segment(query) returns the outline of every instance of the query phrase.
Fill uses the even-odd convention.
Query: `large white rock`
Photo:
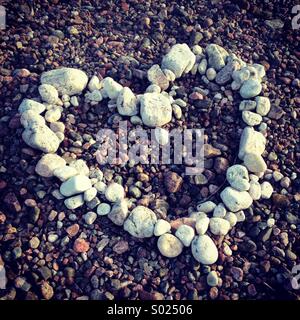
[[[211,238],[207,235],[198,235],[200,236],[196,236],[192,242],[192,253],[194,258],[199,262],[206,265],[210,265],[216,262],[218,258],[218,251],[216,246]]]
[[[88,78],[85,72],[79,69],[63,67],[61,68],[45,72],[41,76],[41,84],[49,84],[55,87],[59,93],[59,94],[64,95],[70,95],[68,96],[79,94],[84,90],[88,82]]]
[[[222,218],[214,217],[210,219],[209,226],[211,232],[215,235],[225,235],[229,232],[230,228],[230,223],[226,220]]]
[[[53,175],[63,182],[72,177],[78,174],[77,170],[73,167],[67,166],[57,167],[53,172]]]
[[[181,77],[182,73],[187,73],[191,70],[194,65],[196,60],[196,56],[194,54],[190,49],[187,44],[183,43],[185,44],[175,44],[168,53],[168,54],[163,57],[161,67],[162,65],[162,69],[169,69],[175,74],[176,78]]]
[[[200,235],[204,235],[206,232],[208,228],[210,219],[206,216],[207,217],[201,217],[196,220],[196,223],[195,228],[198,234]]]
[[[38,89],[39,93],[43,101],[44,101],[50,104],[55,104],[58,100],[58,93],[57,89],[53,86],[49,84],[43,84],[38,87]]]
[[[241,191],[245,191],[249,189],[250,186],[249,181],[249,177],[248,172],[246,167],[242,165],[237,164],[228,168],[226,172],[226,176],[227,180],[231,186],[237,190]]]
[[[132,210],[129,216],[126,220],[124,224],[124,230],[128,232],[133,236],[137,237],[138,238],[145,238],[152,237],[154,232],[154,228],[157,220],[156,216],[154,212],[148,208],[143,206],[138,206]]]
[[[239,157],[242,161],[243,160],[246,153],[251,153],[260,154],[260,155],[264,152],[266,143],[266,138],[259,132],[254,130],[253,127],[245,127],[242,133],[240,141],[238,158]]]
[[[117,99],[117,109],[120,115],[127,116],[132,116],[137,114],[138,112],[137,103],[137,99],[136,97],[130,88],[126,87],[124,87],[120,92]]]
[[[191,243],[195,235],[194,229],[190,226],[183,224],[176,230],[175,235],[183,244],[183,245],[187,247],[190,246]]]
[[[247,191],[238,191],[234,189],[231,187],[226,187],[221,193],[220,195],[223,202],[230,211],[235,212],[245,209],[249,208],[252,204],[253,200]]]
[[[214,202],[211,201],[207,201],[198,205],[197,206],[197,210],[200,212],[209,213],[213,211],[215,209],[216,205]]]
[[[46,107],[44,104],[34,101],[35,100],[24,98],[26,99],[23,99],[21,104],[20,105],[18,109],[19,113],[22,113],[29,110],[33,111],[38,114],[40,114],[45,111]]]
[[[52,177],[54,174],[55,169],[65,166],[66,162],[64,159],[56,154],[53,154],[49,153],[51,154],[46,154],[42,156],[42,157],[38,162],[35,168],[36,174],[37,172],[40,176],[47,177]]]
[[[162,255],[169,258],[173,258],[176,257],[182,253],[183,247],[182,242],[172,234],[164,234],[159,237],[157,244],[159,250]]]
[[[158,219],[155,225],[154,231],[154,235],[157,236],[161,236],[163,234],[170,232],[171,228],[171,226],[169,222],[163,219]]]
[[[168,98],[162,94],[154,93],[146,93],[141,96],[140,100],[141,106],[141,110],[140,110],[143,123],[150,127],[159,127],[164,125],[170,122],[172,118],[172,107]]]
[[[50,128],[45,125],[37,124],[33,124],[25,129],[23,133],[22,132],[22,137],[26,144],[27,144],[33,148],[38,149],[44,152],[45,153],[52,153],[56,152],[59,146],[60,142],[60,141],[56,135]]]
[[[35,125],[46,125],[45,119],[39,114],[34,111],[30,110],[26,110],[28,111],[24,111],[21,115],[20,121],[23,126],[25,129],[29,127],[31,127]]]
[[[260,154],[252,153],[246,153],[244,159],[244,163],[248,170],[255,173],[264,172],[267,170],[267,166],[263,158]]]
[[[262,121],[262,116],[259,114],[251,111],[247,111],[247,110],[242,112],[242,118],[245,123],[250,126],[255,126],[259,125]]]
[[[60,193],[65,196],[71,196],[85,191],[91,188],[92,186],[91,181],[87,176],[83,175],[78,175],[70,178],[61,184],[60,189]]]
[[[106,77],[103,81],[103,88],[105,92],[110,99],[117,99],[119,94],[122,90],[124,88],[120,84],[110,77]]]
[[[122,185],[114,182],[107,186],[107,187],[105,191],[105,196],[108,201],[113,202],[117,202],[125,198],[125,191]]]
[[[264,199],[269,199],[271,196],[273,192],[273,188],[271,184],[268,182],[266,181],[261,184],[261,198]]]
[[[269,98],[261,96],[259,96],[255,98],[256,102],[256,112],[262,116],[266,116],[269,113],[271,106]]]

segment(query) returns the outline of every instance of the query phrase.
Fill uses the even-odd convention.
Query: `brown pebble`
[[[77,238],[74,243],[74,244],[73,248],[75,252],[79,253],[83,253],[88,251],[90,246],[89,245],[89,244],[86,240],[81,238]]]

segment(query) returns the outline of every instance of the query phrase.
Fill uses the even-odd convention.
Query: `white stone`
[[[28,111],[24,111],[21,115],[20,121],[24,128],[29,128],[35,125],[42,125],[42,126],[46,124],[45,121],[44,117],[43,117],[34,111],[30,110],[26,110]]]
[[[163,146],[167,144],[168,144],[169,140],[169,131],[165,129],[161,128],[157,127],[159,128],[155,128],[154,132],[156,141],[161,145]]]
[[[183,244],[186,247],[190,246],[191,243],[195,235],[194,229],[190,226],[183,224],[176,230],[175,235]]]
[[[209,224],[210,219],[206,216],[207,217],[199,217],[196,221],[195,228],[198,234],[200,235],[204,235],[207,231]]]
[[[92,225],[95,221],[97,217],[97,214],[95,212],[91,211],[88,212],[84,215],[83,216],[85,223],[89,225]]]
[[[86,101],[95,102],[94,104],[96,104],[102,101],[103,99],[102,95],[100,91],[101,90],[94,90],[91,92],[87,92],[85,95],[85,97]]]
[[[53,122],[51,123],[50,124],[50,128],[53,132],[57,133],[55,132],[61,132],[63,133],[65,129],[65,126],[63,122]]]
[[[241,210],[241,211],[236,212],[235,214],[237,218],[237,222],[241,222],[245,221],[246,217],[245,216],[244,211]]]
[[[89,176],[89,169],[85,161],[81,159],[76,160],[72,161],[69,165],[77,170],[78,174],[83,175]]]
[[[258,80],[254,79],[248,79],[250,80],[246,80],[242,85],[240,89],[240,94],[242,98],[247,99],[252,98],[260,94],[262,87],[261,83]]]
[[[77,97],[76,96],[72,96],[70,99],[70,103],[75,107],[78,107],[79,106],[79,102]]]
[[[216,205],[214,202],[211,201],[207,201],[198,205],[197,206],[197,210],[200,212],[209,213],[213,211],[215,209]]]
[[[119,226],[121,226],[125,223],[124,222],[128,215],[128,204],[127,200],[123,199],[114,204],[111,210],[108,214],[108,218],[115,224]]]
[[[211,233],[213,233],[215,235],[225,235],[229,232],[230,228],[230,223],[226,220],[222,218],[214,217],[210,219],[209,226]]]
[[[180,240],[173,235],[171,234],[164,234],[159,237],[157,242],[157,246],[161,254],[166,257],[170,258],[174,258],[180,255],[183,249],[183,246]]]
[[[247,191],[238,191],[234,189],[231,187],[226,187],[221,193],[220,195],[223,202],[229,210],[233,212],[237,212],[237,211],[249,208],[252,204],[253,201],[251,197]]]
[[[227,214],[226,214],[224,219],[228,221],[230,225],[230,227],[231,227],[235,226],[237,222],[237,218],[236,214],[231,212],[227,212]]]
[[[217,74],[215,69],[213,68],[208,68],[206,71],[206,76],[209,81],[213,81],[216,77]]]
[[[64,203],[67,208],[73,210],[83,205],[84,203],[83,195],[81,194],[65,199]]]
[[[45,119],[46,121],[51,123],[53,122],[57,122],[61,117],[61,112],[59,108],[55,107],[54,108],[48,109],[46,113],[45,114]]]
[[[273,188],[271,184],[268,182],[266,181],[261,184],[261,198],[264,199],[269,199],[271,196],[273,192]]]
[[[198,235],[200,236],[196,236],[192,242],[192,253],[194,258],[199,262],[206,265],[210,265],[215,263],[217,261],[218,257],[218,251],[216,246],[211,238],[207,235]]]
[[[174,82],[176,78],[176,76],[171,70],[167,69],[164,69],[162,70],[166,77],[169,81]]]
[[[199,45],[194,45],[192,48],[193,53],[196,55],[201,55],[203,51],[202,47]]]
[[[256,107],[256,112],[262,116],[266,116],[269,113],[271,106],[269,98],[261,96],[259,96],[255,98],[257,106]]]
[[[91,187],[91,188],[85,191],[84,192],[84,201],[88,202],[92,200],[96,197],[97,193],[97,189],[93,187]]]
[[[215,217],[224,218],[226,214],[227,211],[223,203],[219,203],[221,204],[218,204],[215,208],[213,212],[213,216]]]
[[[276,222],[274,218],[269,218],[267,221],[267,226],[271,228],[272,227],[274,226]]]
[[[100,203],[97,208],[97,214],[101,216],[108,215],[111,210],[111,206],[107,203]]]
[[[206,46],[206,53],[208,56],[208,62],[211,67],[218,71],[222,69],[226,64],[226,58],[228,57],[228,53],[225,49],[220,46],[216,44],[210,44]]]
[[[138,112],[137,103],[137,99],[133,92],[132,92],[130,88],[126,87],[124,87],[120,92],[117,99],[117,109],[120,115],[127,116],[132,116],[137,114]]]
[[[87,176],[83,175],[78,175],[70,178],[64,182],[62,184],[60,187],[60,191],[62,195],[67,196],[71,196],[85,191],[92,187],[90,179]]]
[[[64,166],[57,168],[53,171],[53,175],[63,182],[72,177],[78,174],[77,170],[75,168],[68,166]]]
[[[158,85],[152,84],[148,86],[145,91],[147,93],[161,93],[161,89]]]
[[[169,222],[163,219],[158,219],[155,225],[154,231],[154,235],[156,236],[160,236],[166,233],[170,232],[171,228],[171,226]]]
[[[90,80],[88,84],[88,88],[90,92],[94,92],[92,91],[97,90],[101,89],[101,83],[99,79],[96,75],[93,75]]]
[[[114,183],[109,184],[106,189],[105,192],[105,196],[108,201],[113,202],[117,202],[125,198],[125,191],[122,185],[112,182]]]
[[[132,210],[129,216],[126,220],[124,224],[124,230],[128,232],[133,236],[137,237],[138,238],[145,238],[152,237],[154,232],[154,228],[157,220],[156,216],[154,212],[148,208],[143,206],[138,206]]]
[[[164,72],[163,72],[158,64],[155,64],[151,66],[147,72],[147,77],[149,81],[150,82],[157,85],[162,89],[160,90],[165,90],[167,89],[169,85],[169,81],[166,76]]]
[[[202,75],[204,75],[206,72],[208,63],[207,59],[202,59],[198,66],[198,72]]]
[[[141,108],[141,114],[142,120],[144,124],[150,127],[159,127],[164,125],[170,122],[172,118],[172,108],[169,99],[162,94],[152,93],[146,93],[140,98]]]
[[[266,139],[260,132],[256,131],[251,127],[248,126],[244,128],[244,129],[241,136],[238,157],[242,160],[243,160],[246,153],[251,153],[260,154],[260,155],[264,152],[266,143]]]
[[[248,190],[250,186],[249,181],[249,177],[248,172],[246,167],[238,164],[237,164],[228,168],[226,172],[226,178],[230,185],[235,189],[240,191],[244,191]]]
[[[117,99],[119,94],[122,90],[124,88],[120,84],[110,77],[106,77],[103,81],[103,88],[107,95],[110,99]]]
[[[192,51],[190,49],[187,44],[183,43],[185,44],[175,44],[168,53],[168,54],[163,57],[161,67],[162,65],[162,69],[169,69],[175,74],[176,78],[177,78],[181,77],[183,73],[188,73],[192,68],[195,63],[196,59],[196,57]]]
[[[262,116],[258,114],[251,111],[243,111],[242,114],[242,118],[245,123],[250,126],[255,126],[259,125],[262,121]]]
[[[281,180],[284,176],[281,172],[277,171],[274,171],[272,175],[273,175],[274,180],[277,182]]]
[[[35,100],[25,98],[25,99],[22,100],[22,102],[19,107],[18,110],[19,113],[22,113],[29,110],[33,111],[38,114],[40,114],[45,111],[46,107],[44,104],[34,101]]]
[[[60,142],[58,138],[54,132],[48,127],[46,125],[34,124],[26,128],[22,134],[22,137],[26,144],[27,144],[33,148],[38,149],[44,152],[45,153],[52,153],[56,152],[59,146]]]
[[[218,276],[216,272],[217,271],[210,271],[207,276],[207,283],[210,287],[214,287],[218,285]]]
[[[38,89],[39,93],[43,101],[44,101],[50,104],[54,104],[57,102],[58,98],[58,93],[57,89],[53,86],[49,84],[43,84],[38,87]]]
[[[259,182],[251,180],[250,182],[250,186],[249,191],[248,191],[253,200],[259,200],[261,196],[261,184],[260,186]]]
[[[43,177],[52,177],[54,174],[55,169],[65,166],[66,162],[64,159],[56,154],[53,154],[49,153],[51,154],[46,154],[42,156],[42,157],[38,162],[35,168],[36,173]]]
[[[86,73],[81,70],[73,68],[68,68],[65,67],[45,72],[41,76],[41,84],[49,84],[55,87],[60,95],[66,94],[70,96],[73,95],[80,94],[85,88],[87,84],[88,80]]]
[[[94,186],[100,194],[104,194],[106,190],[107,186],[103,181],[98,181],[98,182],[94,184]]]
[[[244,157],[244,164],[247,168],[250,171],[256,173],[260,172],[264,172],[267,170],[267,166],[263,158],[260,154],[250,153],[246,153]]]

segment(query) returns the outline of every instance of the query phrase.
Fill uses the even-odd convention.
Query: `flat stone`
[[[81,194],[65,199],[64,203],[67,208],[71,210],[72,210],[76,209],[84,204],[84,201],[83,196],[84,195]]]
[[[207,201],[198,205],[197,206],[197,210],[200,212],[209,213],[213,211],[215,209],[216,205],[214,202],[211,201]]]
[[[180,255],[183,249],[183,246],[180,240],[173,235],[171,234],[164,234],[159,237],[157,244],[159,250],[162,255],[169,258],[174,258]]]
[[[22,113],[26,111],[30,110],[38,114],[40,114],[45,111],[46,107],[44,104],[34,101],[35,100],[25,98],[25,99],[22,100],[22,102],[19,107],[18,110],[19,113]]]
[[[60,193],[65,196],[71,196],[85,191],[91,188],[92,186],[91,181],[87,176],[83,175],[78,175],[70,178],[64,182],[62,184],[60,188]]]
[[[259,114],[255,113],[251,111],[243,111],[242,114],[242,118],[245,123],[250,126],[255,126],[259,125],[262,121],[262,116]]]
[[[255,173],[264,172],[267,170],[267,166],[263,158],[260,154],[250,153],[246,153],[244,159],[244,163],[248,170]]]
[[[100,203],[97,208],[97,214],[101,216],[104,215],[108,215],[111,210],[111,206],[107,203]]]
[[[53,171],[53,175],[59,179],[59,180],[63,182],[74,176],[78,174],[77,170],[74,167],[66,166],[67,165],[58,167]]]
[[[239,110],[242,111],[250,111],[255,109],[257,105],[256,102],[257,101],[249,100],[242,100],[239,105]]]

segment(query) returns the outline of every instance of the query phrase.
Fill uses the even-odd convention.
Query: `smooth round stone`
[[[271,196],[273,192],[273,188],[271,184],[268,182],[266,181],[261,184],[261,198],[264,199],[269,199]]]
[[[38,87],[38,89],[39,93],[43,101],[44,101],[50,104],[54,104],[57,102],[58,98],[58,93],[57,89],[53,86],[48,84],[43,84]]]
[[[83,217],[86,224],[91,225],[94,223],[97,217],[97,214],[95,212],[91,211],[90,211],[86,213]]]
[[[237,222],[241,222],[245,221],[246,217],[245,216],[244,211],[241,210],[241,211],[236,212],[235,214],[237,218]]]
[[[251,111],[243,111],[242,114],[242,118],[245,123],[250,126],[255,126],[259,125],[262,121],[262,116],[259,114],[255,113]]]
[[[62,166],[57,168],[53,171],[53,175],[59,179],[63,182],[74,176],[78,174],[77,170],[75,168],[68,166]]]
[[[67,208],[72,210],[76,209],[84,204],[84,201],[83,196],[84,195],[81,194],[65,199],[64,203]]]
[[[218,204],[215,208],[213,212],[213,216],[215,217],[224,218],[226,214],[227,211],[223,203],[219,203],[221,204]]]
[[[204,75],[206,72],[208,63],[207,59],[202,59],[198,66],[198,72],[202,75]]]
[[[248,170],[255,173],[261,172],[265,172],[267,170],[267,166],[262,156],[258,154],[252,153],[247,153],[244,158],[244,163]]]
[[[167,144],[168,144],[169,140],[169,131],[165,129],[161,128],[155,128],[154,132],[156,141],[161,145],[163,146]]]
[[[175,104],[173,104],[172,107],[173,113],[175,118],[179,120],[180,118],[181,120],[182,114],[182,109],[180,108],[181,107]]]
[[[256,112],[262,116],[266,116],[269,113],[271,106],[269,98],[261,96],[259,96],[255,98],[256,104]]]
[[[255,181],[250,181],[250,186],[249,191],[248,191],[253,200],[259,200],[261,197],[261,184],[260,186],[259,182]]]
[[[171,226],[169,222],[163,219],[158,219],[155,225],[154,231],[154,235],[156,236],[160,236],[171,231]]]
[[[213,81],[216,77],[217,74],[215,69],[213,68],[208,68],[206,71],[206,76],[209,81]]]
[[[48,237],[48,241],[52,243],[53,243],[58,240],[59,236],[56,234],[49,234]]]
[[[50,154],[45,154],[38,162],[35,168],[36,173],[43,177],[52,177],[54,174],[54,172],[57,168],[64,167],[66,163],[66,161],[61,157],[56,154]]]
[[[122,90],[124,88],[120,84],[110,77],[106,77],[103,81],[103,88],[107,95],[110,99],[117,99],[119,94]]]
[[[226,187],[221,193],[220,195],[222,200],[225,205],[230,211],[235,212],[245,209],[249,208],[252,204],[253,200],[247,191],[239,191],[234,189],[230,187]]]
[[[157,245],[160,252],[163,256],[170,258],[174,258],[180,255],[183,249],[183,245],[180,240],[173,235],[171,234],[166,233],[166,234],[161,235],[158,239]]]
[[[132,210],[129,216],[126,220],[124,224],[124,230],[129,232],[132,236],[134,236],[138,238],[145,238],[152,237],[154,232],[154,228],[157,220],[156,216],[154,212],[148,208],[143,206],[138,206]]]
[[[108,185],[105,191],[105,196],[108,201],[113,202],[117,202],[125,198],[125,191],[122,185],[121,185],[117,183],[110,183],[112,184]]]
[[[250,186],[249,181],[249,177],[248,172],[246,167],[238,164],[232,166],[227,169],[226,174],[226,178],[230,185],[237,190],[241,191],[245,191],[249,189]]]
[[[207,201],[198,205],[197,206],[197,210],[200,212],[209,213],[213,211],[215,209],[216,205],[214,202],[211,201]]]
[[[175,236],[182,242],[184,246],[189,247],[195,235],[194,229],[190,226],[182,224],[176,231]]]
[[[218,258],[218,251],[216,246],[211,238],[207,235],[198,235],[200,236],[196,236],[192,242],[192,253],[194,258],[199,262],[205,265],[210,265],[216,262]]]
[[[67,196],[71,196],[85,191],[91,188],[92,187],[91,182],[91,181],[87,176],[83,175],[78,175],[70,178],[61,184],[60,191],[62,195]]]
[[[98,182],[94,184],[94,186],[100,194],[104,194],[106,190],[107,186],[103,181],[98,181]]]
[[[202,47],[199,45],[194,45],[192,48],[193,53],[196,55],[201,55],[203,51]]]
[[[210,271],[207,276],[207,284],[212,287],[214,287],[218,285],[218,276],[216,272],[217,271]]]
[[[97,208],[97,214],[101,216],[108,215],[111,210],[111,206],[107,203],[100,203]]]
[[[97,189],[93,187],[89,189],[84,192],[84,201],[87,201],[88,202],[92,200],[96,197],[97,193]]]
[[[227,220],[220,218],[219,218],[214,217],[210,219],[209,227],[211,232],[215,235],[225,235],[229,232],[230,228],[230,224]]]
[[[102,86],[99,79],[96,75],[93,75],[90,80],[88,84],[88,88],[90,92],[94,92],[92,91],[97,90],[101,89],[101,85]]]
[[[225,217],[223,218],[229,222],[230,226],[231,227],[235,226],[237,222],[237,218],[236,214],[232,213],[233,212],[230,212],[226,213]]]
[[[261,83],[258,80],[254,79],[248,79],[250,80],[246,80],[242,85],[240,89],[240,94],[243,99],[247,99],[252,98],[260,94],[262,87]]]
[[[207,217],[200,217],[200,218],[196,220],[195,228],[197,232],[199,235],[203,235],[207,232],[209,224],[210,219]]]

